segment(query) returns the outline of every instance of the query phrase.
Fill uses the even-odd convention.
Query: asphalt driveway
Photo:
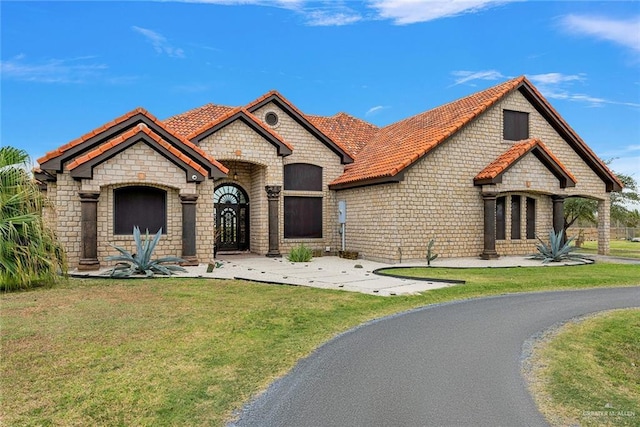
[[[580,315],[616,308],[640,307],[640,288],[633,287],[509,295],[432,306],[365,324],[334,339],[300,362],[288,375],[276,382],[264,393],[244,409],[233,426],[493,426],[542,426],[547,424],[536,409],[520,372],[523,343],[532,336],[556,324]]]

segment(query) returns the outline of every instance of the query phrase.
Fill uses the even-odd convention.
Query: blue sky
[[[25,148],[34,159],[140,105],[160,119],[209,103],[237,106],[244,104],[275,88],[307,114],[331,115],[343,111],[381,126],[418,113],[524,73],[601,158],[613,159],[612,168],[640,179],[640,2],[465,1],[449,2],[392,0],[350,1],[191,1],[141,2],[33,2],[1,2],[1,93],[0,143]]]

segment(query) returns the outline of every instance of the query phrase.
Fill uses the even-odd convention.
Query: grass
[[[534,390],[540,408],[552,425],[613,426],[640,426],[640,309],[614,311],[595,316],[579,322],[566,325],[537,351],[534,359],[536,383]]]
[[[453,270],[429,269],[444,277],[467,280],[467,284],[427,292],[422,295],[387,298],[356,293],[243,282],[200,279],[73,279],[63,286],[1,295],[0,300],[0,343],[3,349],[0,364],[0,418],[3,424],[31,426],[42,425],[221,425],[253,395],[290,369],[301,358],[335,335],[365,321],[427,304],[500,293],[617,285],[639,285],[638,266],[607,264],[573,267]]]
[[[640,259],[640,242],[635,242],[624,240],[611,240],[610,245],[610,255],[614,256]],[[582,244],[580,252],[597,254],[597,241],[587,241]]]

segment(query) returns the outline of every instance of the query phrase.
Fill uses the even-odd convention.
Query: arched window
[[[147,230],[154,235],[161,228],[163,234],[167,234],[167,224],[166,191],[157,188],[144,186],[129,186],[119,188],[114,190],[114,234],[132,234],[134,226],[138,226],[143,234]]]
[[[249,249],[249,202],[248,197],[242,188],[234,184],[223,184],[214,190],[214,212],[216,220],[216,250],[228,251],[245,250]]]

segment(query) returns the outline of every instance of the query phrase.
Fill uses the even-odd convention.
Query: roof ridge
[[[143,114],[153,121],[158,120],[145,109],[141,107],[137,107],[128,112],[104,124],[81,136],[61,146],[56,149],[46,153],[45,155],[36,160],[40,164],[60,156],[70,149],[82,143],[96,135],[101,133],[127,120],[137,114]]]

